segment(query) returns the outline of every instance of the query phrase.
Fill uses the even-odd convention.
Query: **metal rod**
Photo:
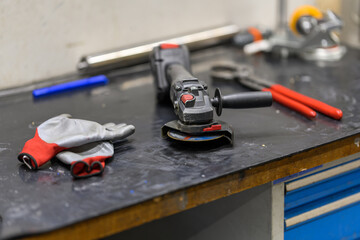
[[[281,35],[281,36],[285,36],[286,31],[287,27],[287,0],[278,0],[277,3],[277,12],[278,10],[277,17],[277,33]]]
[[[95,54],[82,57],[80,61],[77,66],[79,71],[88,71],[88,70],[113,66],[120,67],[132,65],[142,63],[148,61],[148,56],[152,49],[160,44],[165,42],[179,44],[186,44],[189,48],[191,50],[202,48],[218,44],[223,41],[228,40],[234,36],[239,30],[238,26],[234,25],[225,26],[184,36],[165,40],[127,49],[119,50],[111,52]]]

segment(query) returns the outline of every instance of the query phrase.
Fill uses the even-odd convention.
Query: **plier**
[[[296,111],[310,119],[315,118],[317,114],[315,110],[325,115],[337,120],[341,119],[343,114],[341,110],[318,100],[309,97],[292,90],[283,86],[259,77],[254,73],[254,69],[248,65],[222,64],[217,64],[212,67],[211,72],[211,77],[213,78],[236,81],[245,86],[254,90],[267,91],[272,92],[273,100],[295,111]]]

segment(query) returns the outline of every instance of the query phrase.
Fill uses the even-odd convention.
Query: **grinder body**
[[[272,103],[272,97],[270,92],[261,92],[241,93],[222,97],[218,88],[214,98],[210,98],[207,89],[208,88],[205,82],[199,80],[192,75],[191,71],[189,54],[186,46],[173,44],[163,44],[154,48],[150,55],[150,59],[151,69],[154,77],[158,101],[162,102],[170,99],[172,103],[178,119],[167,123],[163,126],[161,131],[164,138],[169,137],[173,139],[184,141],[194,141],[192,142],[215,140],[223,137],[232,142],[233,138],[233,131],[227,123],[218,120],[214,120],[214,108],[220,117],[222,108],[246,108],[270,106]]]
[[[157,95],[159,101],[164,101],[170,97],[172,103],[176,114],[181,122],[185,124],[204,124],[212,122],[214,109],[207,91],[207,86],[204,82],[199,80],[191,74],[189,55],[186,46],[182,45],[175,45],[166,44],[164,48],[162,45],[155,47],[151,55],[151,67],[156,79]]]

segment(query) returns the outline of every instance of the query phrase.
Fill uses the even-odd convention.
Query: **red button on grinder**
[[[186,102],[194,99],[194,96],[190,94],[184,94],[181,96],[181,100],[185,105]]]

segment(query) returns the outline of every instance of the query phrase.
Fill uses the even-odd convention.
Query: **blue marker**
[[[52,86],[33,90],[33,98],[37,98],[54,94],[62,92],[81,88],[90,86],[99,85],[103,85],[107,84],[109,80],[108,79],[105,75],[100,75],[92,77],[91,77],[78,80],[60,84]]]

